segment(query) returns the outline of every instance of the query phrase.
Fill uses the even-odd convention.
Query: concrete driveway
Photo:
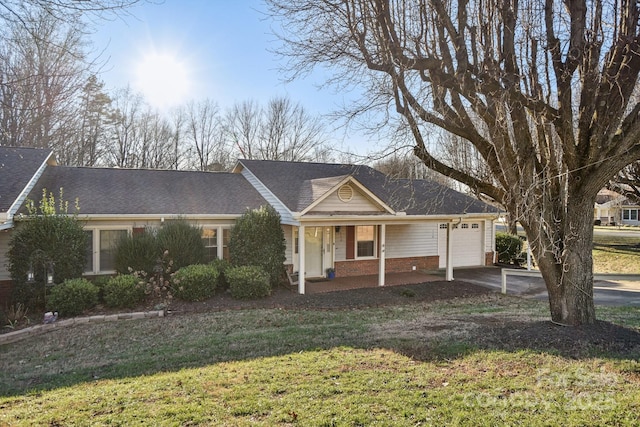
[[[624,306],[640,307],[640,275],[633,281],[610,281],[598,280],[594,281],[594,300],[597,305]],[[490,266],[491,267],[463,268],[454,269],[454,280],[459,280],[495,289],[500,293],[501,287],[501,268]],[[543,279],[534,277],[507,276],[507,294],[516,295],[543,300],[547,300],[548,296]]]

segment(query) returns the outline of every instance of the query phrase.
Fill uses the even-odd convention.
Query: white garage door
[[[483,228],[481,222],[465,222],[453,226],[452,233],[452,241],[453,267],[474,266],[484,265],[484,252],[482,246],[482,238]],[[439,267],[446,268],[446,259],[447,253],[446,249],[447,229],[447,224],[440,224],[438,239]]]

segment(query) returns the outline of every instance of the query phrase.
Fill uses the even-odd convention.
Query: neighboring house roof
[[[596,205],[605,205],[610,206],[615,204],[619,204],[625,200],[624,196],[614,191],[606,189],[601,189],[598,193],[596,197]]]
[[[39,170],[49,158],[51,155],[51,150],[17,147],[3,147],[0,147],[0,213],[7,213],[12,207],[34,178]]]
[[[631,207],[635,207],[639,205],[633,201],[629,199],[625,196],[614,191],[607,189],[603,189],[598,192],[596,197],[596,201],[595,208],[610,208]]]
[[[346,177],[351,176],[365,187],[374,195],[396,212],[405,212],[409,215],[443,215],[497,213],[497,209],[476,199],[434,182],[425,180],[393,179],[368,166],[358,165],[252,160],[243,159],[239,161],[236,171],[246,168],[292,212],[301,212]]]
[[[247,208],[254,209],[267,204],[263,197],[250,185],[242,175],[229,173],[163,170],[100,168],[55,166],[47,169],[29,196],[32,200],[40,200],[43,187],[57,196],[59,189],[63,188],[63,198],[72,205],[77,197],[80,208],[80,215],[205,215],[209,214],[224,215],[243,214]],[[68,208],[73,213],[73,205]]]

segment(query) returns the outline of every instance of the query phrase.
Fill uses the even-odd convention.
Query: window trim
[[[202,240],[207,253],[208,255],[210,249],[215,248],[215,259],[219,259],[219,252],[218,248],[219,244],[219,231],[220,231],[218,227],[208,226],[204,226],[200,229],[202,230],[201,236],[201,240]],[[210,238],[203,235],[206,230],[210,230],[215,231],[215,239]],[[210,245],[204,244],[205,237],[208,240],[214,240],[214,244]],[[207,262],[214,261],[207,259]]]
[[[112,274],[116,273],[116,270],[103,270],[100,261],[100,237],[101,231],[125,231],[129,237],[132,234],[133,226],[114,225],[106,226],[94,226],[89,226],[83,227],[83,230],[88,231],[92,231],[92,251],[93,271],[83,271],[83,275],[95,275]]]
[[[230,231],[233,225],[222,225],[208,224],[201,226],[202,230],[208,229],[209,230],[216,230],[216,247],[217,248],[216,255],[216,259],[225,259],[224,255],[226,247],[228,249],[228,242],[225,243],[224,237],[226,233],[230,238]]]
[[[354,229],[354,259],[358,259],[362,260],[367,259],[377,259],[378,255],[378,225],[356,225]],[[358,227],[373,227],[373,256],[360,256],[358,252],[358,244],[360,241],[358,237]],[[368,242],[371,240],[361,240],[364,242]]]

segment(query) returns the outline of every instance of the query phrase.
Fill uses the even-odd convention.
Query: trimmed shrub
[[[145,298],[145,284],[136,277],[132,275],[119,275],[109,279],[105,284],[103,289],[104,295],[104,301],[107,306],[112,307],[133,307],[140,303]]]
[[[113,276],[107,275],[102,275],[98,276],[94,276],[88,279],[98,288],[99,291],[98,296],[98,301],[100,302],[104,302],[104,291],[106,284],[112,277]]]
[[[284,276],[284,267],[286,246],[283,232],[280,221],[280,216],[272,206],[264,206],[259,209],[246,211],[236,222],[230,233],[229,252],[232,266],[260,266],[268,275],[271,286],[277,285]]]
[[[13,233],[9,242],[9,249],[7,253],[8,267],[14,286],[18,290],[13,295],[14,303],[21,303],[29,307],[40,307],[44,306],[42,285],[44,286],[47,266],[52,265],[54,274],[54,283],[61,283],[68,279],[81,277],[84,269],[86,249],[86,235],[80,222],[75,218],[62,215],[51,215],[37,216],[33,215],[27,221],[21,222]],[[27,271],[33,270],[35,284],[27,284]]]
[[[271,286],[269,280],[269,276],[260,266],[242,266],[229,268],[226,272],[226,276],[229,283],[230,292],[233,297],[239,299],[248,299],[265,297],[271,295]]]
[[[215,292],[218,283],[219,273],[215,266],[211,265],[198,264],[184,267],[177,271],[174,275],[172,281],[172,287],[173,295],[183,300],[190,301],[202,301],[211,297]]]
[[[185,266],[204,263],[206,259],[206,250],[202,238],[201,228],[192,226],[183,220],[166,221],[162,228],[158,230],[156,237],[161,253],[168,252],[169,265],[165,266],[165,270],[176,271]]]
[[[119,241],[116,249],[115,262],[115,268],[118,273],[123,274],[129,274],[133,272],[144,272],[148,274],[153,273],[156,264],[162,252],[159,247],[158,242],[154,234],[150,231],[145,229],[143,233],[128,236]]]
[[[218,289],[228,289],[228,282],[226,278],[226,272],[231,266],[230,261],[223,259],[215,259],[208,264],[214,266],[217,270],[219,274],[218,279]]]
[[[498,262],[502,263],[519,265],[521,257],[523,242],[519,237],[508,233],[500,232],[496,232],[496,251],[498,255]]]
[[[60,315],[65,317],[78,315],[91,308],[97,304],[99,288],[84,278],[68,279],[62,283],[52,287],[47,296],[47,308],[52,311],[57,311]]]

